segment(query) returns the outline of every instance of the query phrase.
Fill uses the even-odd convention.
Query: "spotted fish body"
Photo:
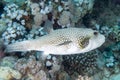
[[[28,40],[11,44],[7,46],[5,51],[7,52],[22,51],[32,51],[30,50],[45,51],[43,52],[49,54],[62,55],[75,54],[84,53],[92,50],[96,48],[101,46],[105,41],[105,37],[101,34],[94,30],[86,28],[64,28],[66,29],[61,29],[55,30],[49,34],[33,40]]]

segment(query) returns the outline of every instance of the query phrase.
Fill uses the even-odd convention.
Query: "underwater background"
[[[120,80],[120,0],[1,0],[0,3],[0,80]],[[22,52],[16,52],[8,53],[4,51],[6,46],[6,45],[26,40],[33,39],[43,36],[49,33],[51,26],[53,30],[65,28],[75,27],[80,28],[90,28],[98,31],[105,36],[106,39],[104,44],[100,47],[96,49],[89,52],[83,54],[65,55],[51,55],[51,54],[46,57],[43,57],[42,54],[43,52],[36,51]]]

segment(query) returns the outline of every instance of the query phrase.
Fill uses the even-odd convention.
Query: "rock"
[[[0,80],[2,79],[3,80],[7,80],[16,79],[20,79],[21,78],[21,74],[17,71],[9,67],[0,67]]]

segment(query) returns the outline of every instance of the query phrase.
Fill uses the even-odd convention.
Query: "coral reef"
[[[67,26],[67,27],[72,26],[80,19],[89,11],[92,10],[93,4],[94,4],[93,0],[85,1],[73,1],[72,3],[72,0],[68,1],[47,1],[37,1],[41,4],[36,3],[36,1],[34,2],[28,1],[30,0],[25,1],[21,1],[22,4],[26,4],[26,8],[24,7],[19,7],[21,6],[16,3],[19,1],[15,0],[12,4],[11,1],[8,1],[9,4],[6,4],[5,8],[4,6],[4,12],[1,16],[2,18],[0,19],[6,21],[0,25],[6,26],[4,28],[7,29],[2,35],[4,42],[5,40],[5,44],[15,43],[14,42],[16,41],[23,40],[30,35],[34,33],[36,33],[36,31],[38,31],[37,34],[40,31],[35,29],[40,29],[42,27],[46,27],[42,24],[51,17],[51,19],[50,20],[53,25],[57,23],[58,25],[56,26],[54,27],[59,27],[57,26],[59,25],[64,27]],[[75,15],[78,14],[80,14],[79,19],[76,20],[76,21],[70,21],[73,20],[74,17],[71,16],[76,16],[77,19],[78,17],[78,15]],[[20,26],[20,32],[18,32],[18,28],[14,30],[9,28],[16,28],[16,26]],[[15,34],[12,33],[7,30],[11,30],[15,32]],[[30,33],[26,30],[28,29],[31,30]],[[76,12],[75,13],[73,12],[77,10],[79,10]],[[1,30],[3,30],[3,26],[2,26]],[[57,22],[53,22],[56,20],[57,20]],[[19,34],[22,32],[22,35]],[[51,16],[49,15],[51,12]],[[25,29],[21,28],[24,27]],[[36,34],[39,36],[41,35]],[[79,2],[79,4],[76,3]],[[62,4],[59,4],[60,3]],[[67,11],[68,10],[70,11]],[[21,30],[22,29],[24,30]],[[26,36],[23,36],[24,35]]]
[[[120,76],[120,21],[120,0],[1,0],[0,3],[0,80],[119,80]],[[59,28],[68,28],[70,27],[85,27],[94,29],[105,35],[106,39],[106,40],[105,44],[101,47],[93,51],[87,53],[75,55],[66,55],[62,56],[58,55],[52,55],[44,56],[43,57],[42,52],[33,51],[29,52],[17,52],[9,54],[5,52],[4,51],[5,45],[25,40],[30,39],[34,39],[45,35],[50,33],[52,31]]]
[[[39,4],[35,3],[31,4],[30,8],[31,6],[31,14],[33,15],[37,15],[35,14],[39,13],[40,9]]]
[[[5,44],[8,44],[13,43],[17,41],[22,41],[22,40],[24,37],[26,33],[24,26],[21,25],[15,22],[10,26],[6,29],[6,31],[2,34],[2,38],[5,42]]]
[[[5,53],[4,50],[5,46],[3,41],[4,40],[0,39],[0,59],[4,57]]]
[[[91,78],[87,76],[83,76],[79,75],[78,77],[79,78],[75,80],[91,80]]]
[[[63,56],[63,62],[62,60],[64,67],[65,71],[66,71],[70,74],[74,74],[76,72],[80,74],[81,75],[87,75],[85,74],[89,75],[93,75],[95,72],[97,65],[96,60],[97,62],[97,54],[95,52],[92,52],[88,53],[75,55],[71,55]]]
[[[72,22],[73,22],[77,23],[81,16],[82,18],[87,12],[91,12],[94,2],[94,0],[73,0],[75,1],[70,3],[71,7],[70,5],[70,9],[71,15],[72,13],[74,17],[72,18]],[[71,4],[74,3],[76,4]],[[76,8],[76,6],[77,6],[77,7]]]
[[[15,3],[20,6],[22,6],[24,4],[25,0],[20,0],[22,1],[16,0],[1,0],[5,3]]]
[[[1,75],[0,73],[0,79],[5,80],[18,79],[22,78],[21,77],[21,74],[17,71],[12,69],[9,67],[0,67],[0,71]]]
[[[36,27],[42,24],[43,22],[43,21],[47,20],[47,15],[40,13],[36,13],[35,17],[34,15],[34,20]]]
[[[7,28],[6,31],[3,32],[2,37],[2,38],[5,42],[5,44],[9,44],[14,42],[18,40],[18,39],[22,39],[23,37],[22,36],[26,33],[24,25],[25,25],[25,20],[21,18],[23,17],[21,16],[27,16],[27,12],[21,9],[19,9],[19,6],[15,4],[11,3],[12,4],[7,4],[4,8],[4,12],[1,16],[1,19],[0,20],[5,22],[1,24]]]
[[[120,26],[116,25],[112,27],[112,30],[109,37],[110,39],[116,42],[119,42],[120,40]]]
[[[13,64],[17,61],[17,57],[9,56],[8,57],[4,57],[0,62],[0,66],[11,67],[9,68],[14,68],[14,65]]]
[[[45,32],[43,27],[41,27],[37,29],[36,28],[31,30],[29,34],[27,34],[25,38],[30,39],[34,39],[44,35],[48,33],[46,32]]]
[[[6,23],[2,20],[0,20],[0,37],[6,29],[7,28]]]
[[[51,79],[55,79],[56,77],[55,73],[56,73],[60,70],[61,66],[61,63],[62,59],[60,58],[63,58],[59,56],[59,60],[57,57],[58,56],[51,55],[47,56],[47,57],[45,61],[45,65],[48,70],[48,72],[51,77]]]
[[[74,16],[68,11],[63,11],[61,16],[60,17],[59,21],[58,19],[58,24],[64,26],[62,27],[66,26],[69,27],[70,23],[71,16]]]
[[[71,26],[69,25],[73,26],[76,23],[87,13],[92,10],[93,4],[94,4],[94,0],[82,1],[71,1],[73,0],[66,1],[62,0],[64,1],[47,1],[49,2],[45,1],[37,1],[40,2],[40,5],[37,3],[33,1],[33,3],[31,3],[31,14],[34,15],[34,23],[38,23],[39,21],[39,26],[42,22],[43,21],[47,19],[46,15],[50,16],[49,15],[49,13],[53,14],[51,15],[53,23],[55,23],[54,20],[57,20],[57,24],[58,24],[64,27],[65,26]],[[37,19],[38,17],[39,19],[39,20]]]
[[[71,80],[71,78],[66,72],[61,70],[62,71],[57,72],[56,80]]]
[[[2,19],[6,19],[7,20],[6,23],[8,23],[8,26],[11,26],[13,21],[14,23],[16,19],[16,23],[18,20],[20,24],[25,25],[25,22],[22,18],[21,20],[22,16],[27,16],[28,15],[27,11],[25,11],[21,9],[19,9],[19,6],[15,4],[9,4],[5,6],[4,9],[5,12],[1,15]]]
[[[60,61],[57,61],[56,57],[49,55],[44,62],[42,59],[38,60],[36,60],[35,56],[31,56],[28,58],[22,58],[17,60],[17,62],[15,62],[15,64],[14,69],[18,70],[22,75],[23,76],[22,79],[26,79],[39,80],[37,79],[42,80],[49,80],[47,76],[48,76],[48,73],[51,77],[51,79],[55,79],[55,74],[54,73],[58,71],[60,68],[60,64],[58,62]],[[47,69],[47,73],[46,71]]]
[[[18,60],[15,64],[14,68],[19,71],[24,75],[27,73],[26,77],[27,76],[29,76],[29,74],[32,75],[34,75],[41,70],[42,66],[42,63],[40,61],[36,61],[35,57],[34,56],[30,56],[29,59],[28,59],[23,58],[22,60],[22,58]]]
[[[18,60],[15,64],[14,69],[18,70],[22,75],[22,79],[29,80],[27,79],[36,80],[49,80],[47,73],[44,67],[45,64],[49,64],[45,62],[45,63],[44,65],[44,61],[40,61],[41,59],[40,60],[36,60],[35,56],[31,56],[28,58],[24,58],[18,59]],[[53,69],[57,67],[58,66],[56,66],[52,69],[50,73],[52,73],[52,70],[54,71],[57,69]],[[55,63],[53,64],[55,65]]]

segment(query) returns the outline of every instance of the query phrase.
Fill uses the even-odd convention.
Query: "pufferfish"
[[[46,54],[63,55],[75,54],[84,53],[90,51],[99,47],[105,42],[105,38],[104,35],[101,34],[95,30],[94,30],[87,28],[64,28],[66,29],[61,29],[55,30],[48,34],[36,39],[23,41],[21,42],[17,42],[6,46],[6,47],[5,51],[8,52],[19,52],[35,50],[36,51],[42,51]]]

